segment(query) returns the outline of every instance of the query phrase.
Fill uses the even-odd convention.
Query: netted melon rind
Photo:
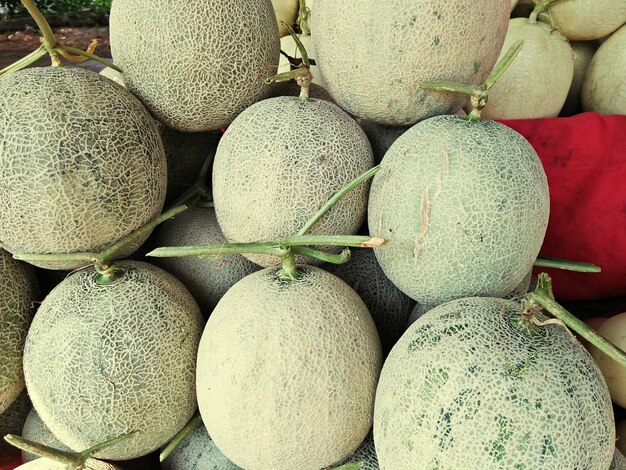
[[[83,450],[113,437],[134,431],[139,433],[95,455],[100,458],[123,460],[142,456],[158,448],[173,437],[188,422],[195,410],[195,365],[197,348],[203,324],[197,304],[179,281],[161,269],[143,262],[125,261],[116,263],[124,275],[116,283],[103,286],[96,284],[97,273],[92,268],[76,272],[61,283],[44,299],[28,334],[24,355],[24,369],[27,387],[35,409],[54,435],[75,450]]]
[[[626,69],[626,58],[624,52],[626,45],[626,24],[611,35],[599,48],[589,64],[582,90],[582,103],[584,111],[594,111],[605,115],[618,114],[626,115],[626,81],[624,77]]]
[[[374,323],[363,302],[351,288],[337,277],[315,267],[300,266],[301,279],[287,282],[278,277],[279,268],[269,268],[249,275],[234,286],[222,299],[207,322],[198,353],[197,389],[199,406],[203,421],[215,443],[230,460],[246,469],[285,469],[318,470],[344,459],[353,453],[370,430],[374,392],[382,359],[381,347]]]
[[[353,462],[362,462],[362,466],[358,470],[379,470],[380,468],[377,457],[374,443],[373,434],[370,432],[366,438],[351,457],[345,460],[342,464],[347,464]]]
[[[111,9],[110,22],[110,38],[112,54],[116,64],[124,71],[125,80],[130,90],[137,95],[157,118],[168,126],[181,131],[199,131],[216,130],[227,125],[244,109],[268,95],[269,87],[264,81],[274,73],[279,60],[279,41],[276,17],[270,0],[175,0],[116,0]]]
[[[349,262],[341,265],[333,265],[329,264],[324,267],[327,271],[339,277],[354,289],[364,302],[373,318],[382,343],[383,353],[387,354],[406,329],[407,318],[413,307],[415,302],[398,289],[384,274],[377,261],[373,249],[367,249],[351,248],[352,255]]]
[[[615,432],[611,402],[600,372],[588,353],[563,326],[554,324],[534,328],[534,335],[514,327],[515,318],[520,319],[520,303],[494,298],[469,298],[450,302],[435,308],[411,326],[393,349],[384,365],[377,390],[374,423],[376,449],[381,467],[400,470],[419,468],[459,468],[476,469],[499,468],[609,468],[615,445]]]
[[[65,451],[72,451],[69,447],[64,444],[52,433],[41,419],[34,408],[28,413],[28,415],[21,431],[21,436],[28,440],[42,444],[46,446]],[[24,462],[35,460],[41,457],[22,450],[22,458]]]
[[[626,457],[618,450],[620,449],[615,448],[613,459],[610,466],[609,470],[626,470]]]
[[[3,436],[7,434],[21,434],[22,428],[32,407],[32,405],[25,389],[24,389],[7,409],[2,413],[0,413],[0,436]],[[5,443],[0,441],[0,452],[2,447]]]
[[[10,253],[54,253],[99,252],[144,225],[160,213],[164,201],[167,175],[166,162],[162,142],[153,119],[141,103],[126,90],[93,72],[76,68],[27,68],[8,76],[0,82],[0,241]],[[84,266],[85,262],[36,262],[37,266],[53,269],[73,269]],[[121,257],[128,255],[143,242],[145,237],[120,252]]]
[[[198,428],[191,433],[181,442],[167,459],[162,464],[163,470],[243,470],[225,457],[212,441],[205,427],[202,423]]]
[[[207,318],[225,293],[237,282],[247,275],[260,269],[260,267],[238,254],[226,254],[212,257],[185,257],[155,258],[154,263],[177,277],[189,290],[200,307],[202,314]],[[226,240],[217,222],[214,209],[210,208],[201,208],[193,206],[171,220],[164,223],[159,229],[154,241],[155,246],[183,246],[217,244],[225,243]]]
[[[127,89],[127,86],[122,73],[110,67],[106,67],[98,73],[101,75],[117,83]]]
[[[16,260],[6,251],[0,248],[0,413],[5,412],[20,394],[24,387],[24,380],[22,364],[23,351],[27,333],[35,312],[33,304],[38,292],[34,269],[25,263]]]
[[[457,116],[438,116],[421,122],[402,135],[390,148],[373,180],[369,198],[368,221],[370,234],[388,239],[389,243],[374,252],[386,276],[400,289],[419,303],[437,305],[452,299],[475,295],[501,297],[513,290],[527,274],[536,259],[546,230],[549,212],[549,199],[546,175],[537,154],[526,140],[512,129],[493,121],[469,122]]]
[[[317,62],[328,90],[338,104],[352,115],[385,125],[406,126],[431,116],[457,112],[468,99],[454,93],[429,91],[418,88],[419,83],[426,80],[444,80],[479,84],[483,82],[496,62],[506,34],[511,5],[506,1],[440,0],[415,1],[395,0],[382,2],[378,0],[354,0],[349,2],[333,0],[316,0],[311,28]]]
[[[240,114],[223,135],[216,153],[213,169],[213,196],[218,222],[228,240],[234,242],[274,241],[286,236],[295,235],[326,201],[346,184],[373,166],[371,147],[365,134],[352,118],[334,104],[323,100],[302,101],[293,97],[275,97],[255,104]],[[330,235],[355,234],[365,218],[368,181],[355,188],[337,203],[308,233]],[[262,266],[279,265],[279,258],[267,255],[246,255],[247,258]]]

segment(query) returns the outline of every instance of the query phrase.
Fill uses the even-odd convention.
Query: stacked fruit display
[[[59,43],[30,0],[23,0],[43,32],[42,46],[30,56],[0,73],[0,413],[10,409],[24,388],[34,407],[21,434],[7,427],[8,437],[37,468],[96,468],[107,460],[124,469],[127,462],[162,450],[163,468],[325,469],[589,468],[620,468],[611,395],[599,367],[567,327],[593,342],[595,355],[625,376],[626,356],[554,301],[549,277],[541,274],[530,293],[528,283],[546,232],[550,209],[548,181],[538,154],[524,137],[495,119],[557,116],[566,105],[604,112],[626,114],[624,65],[626,6],[608,0],[613,27],[600,20],[588,40],[614,32],[595,53],[585,44],[577,62],[565,34],[582,30],[574,21],[585,0],[537,1],[530,17],[509,19],[516,2],[505,0],[388,1],[280,0],[114,0],[109,22],[113,63],[103,75],[61,64],[65,60],[102,59]],[[279,76],[280,38],[294,31],[286,68]],[[51,292],[38,293],[35,269],[43,286],[52,269],[65,272]],[[24,68],[49,52],[52,67]],[[624,387],[610,383],[614,402],[623,404]],[[277,82],[291,79],[298,84],[292,93]],[[569,268],[593,270],[593,266],[570,263]]]

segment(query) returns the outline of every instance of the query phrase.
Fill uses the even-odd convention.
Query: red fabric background
[[[559,300],[583,300],[602,299],[626,295],[626,115],[603,116],[596,113],[583,113],[567,118],[559,118],[505,121],[501,121],[524,136],[536,150],[544,165],[550,189],[551,211],[546,237],[541,251],[542,255],[581,261],[593,262],[602,268],[602,272],[595,274],[577,273],[541,268],[552,276],[555,295]]]

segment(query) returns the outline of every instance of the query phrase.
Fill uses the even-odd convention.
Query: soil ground
[[[108,33],[108,27],[101,26],[99,27],[66,27],[54,28],[53,30],[58,41],[62,44],[83,49],[87,48],[93,39],[98,39],[99,44],[95,51],[96,55],[105,58],[111,57]],[[4,34],[0,34],[0,69],[1,69],[13,63],[34,50],[40,45],[39,32],[31,28],[26,28],[25,30]],[[50,64],[50,59],[46,56],[35,64],[39,66],[45,66]]]

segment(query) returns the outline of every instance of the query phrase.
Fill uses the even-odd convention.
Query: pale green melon
[[[577,114],[582,111],[581,104],[581,97],[584,80],[587,69],[595,53],[598,48],[598,44],[594,41],[578,41],[569,43],[574,53],[574,70],[572,83],[565,103],[560,113],[563,116],[567,116]]]
[[[626,470],[626,457],[616,448],[615,448],[612,462],[610,467],[609,470]]]
[[[581,41],[597,39],[613,32],[626,22],[626,3],[622,0],[566,0],[551,6],[549,10],[550,19],[561,32],[571,40]]]
[[[379,164],[387,151],[391,146],[409,127],[399,126],[386,126],[367,121],[361,119],[357,119],[357,123],[361,126],[368,138],[372,147],[375,163]]]
[[[607,389],[600,372],[588,353],[563,326],[554,324],[541,327],[521,323],[520,303],[497,298],[467,298],[450,302],[435,308],[411,326],[395,346],[384,365],[376,394],[374,425],[376,449],[381,468],[399,470],[422,468],[457,469],[571,469],[576,468],[601,469],[609,467],[615,446],[613,411]],[[539,314],[539,321],[547,319]]]
[[[33,302],[39,294],[34,270],[31,266],[13,259],[9,253],[0,248],[0,413],[5,412],[13,402],[17,399],[24,387],[24,380],[22,364],[23,351],[27,333],[35,312]]]
[[[537,154],[522,136],[508,127],[492,121],[469,122],[458,116],[438,116],[421,122],[399,137],[389,150],[381,163],[381,169],[374,177],[369,197],[368,220],[370,235],[389,239],[388,243],[374,252],[386,276],[400,289],[419,303],[436,305],[455,298],[477,295],[501,297],[512,291],[529,272],[538,254],[546,230],[549,211],[549,197],[546,176]]]
[[[228,240],[234,242],[248,242],[274,240],[295,234],[319,209],[332,195],[373,165],[372,151],[366,136],[354,120],[336,105],[327,101],[313,100],[306,102],[294,97],[276,97],[255,104],[241,113],[226,131],[218,145],[213,168],[213,196],[218,222]],[[356,233],[365,218],[368,183],[363,183],[347,194],[311,229],[310,234],[332,235]],[[278,265],[278,258],[267,255],[245,254],[247,258],[263,266]]]
[[[264,81],[274,72],[279,60],[279,41],[276,17],[270,0],[116,0],[111,9],[110,22],[110,38],[112,54],[115,62],[124,72],[125,80],[130,90],[137,95],[157,118],[168,126],[181,131],[198,131],[215,130],[226,126],[242,111],[253,103],[267,96],[270,88]]]
[[[360,297],[342,280],[318,268],[300,266],[301,277],[295,281],[286,281],[279,277],[280,268],[269,268],[247,276],[229,290],[213,312],[203,333],[198,354],[197,387],[199,409],[209,434],[222,452],[234,463],[248,470],[318,470],[349,457],[364,439],[371,427],[374,394],[382,359],[381,347],[374,322]]]
[[[616,114],[626,115],[626,60],[626,26],[623,26],[609,37],[599,48],[589,64],[582,89],[582,103],[584,111],[594,111],[605,115]]]
[[[155,258],[153,262],[175,276],[185,285],[198,303],[203,314],[207,318],[225,293],[237,282],[244,277],[260,269],[257,265],[238,254],[228,254],[210,257],[185,257]],[[193,206],[162,225],[154,239],[154,246],[184,246],[226,243],[226,240],[217,222],[214,209],[210,208],[201,208]]]
[[[519,40],[524,40],[523,45],[518,55],[509,67],[490,90],[488,102],[482,113],[483,118],[494,119],[517,119],[555,117],[559,114],[567,97],[572,82],[574,70],[574,54],[566,38],[545,23],[530,23],[527,18],[514,18],[510,22],[505,42],[501,53],[501,57]]]
[[[65,451],[72,451],[69,447],[64,444],[52,433],[41,419],[34,408],[31,409],[21,430],[21,436],[26,439],[53,448]],[[22,450],[22,456],[24,463],[39,458],[38,456]]]
[[[32,405],[28,397],[25,388],[3,413],[0,413],[0,436],[3,436],[7,434],[19,434],[22,432],[22,428],[32,407]],[[0,451],[2,451],[2,446],[6,444],[5,442],[0,442]]]
[[[281,21],[292,27],[295,25],[297,19],[299,7],[299,0],[272,0],[272,3],[278,24],[279,37],[290,35],[286,26],[281,23]]]
[[[339,277],[354,289],[364,302],[373,318],[382,343],[383,353],[387,354],[405,330],[408,316],[412,309],[415,302],[398,289],[384,274],[377,261],[373,249],[352,248],[352,257],[348,263],[337,265],[328,264],[324,266],[327,271]]]
[[[419,89],[418,84],[425,80],[444,80],[480,84],[485,80],[495,63],[503,43],[508,24],[510,5],[509,0],[429,0],[354,0],[350,1],[316,0],[312,23],[312,37],[317,61],[328,90],[338,104],[355,116],[385,125],[406,126],[431,116],[456,112],[467,102],[467,97],[457,94]]]
[[[66,464],[46,458],[39,458],[39,459],[25,463],[14,470],[68,470],[68,466]],[[119,466],[106,462],[90,458],[80,468],[80,470],[123,470]]]
[[[518,0],[511,0],[511,11],[513,11],[516,6],[518,2]]]
[[[241,470],[240,468],[227,459],[215,445],[208,434],[205,426],[202,423],[198,428],[191,433],[181,442],[167,459],[162,462],[162,470]]]
[[[127,86],[122,73],[110,67],[106,67],[100,71],[99,74],[106,77],[127,89]]]
[[[97,272],[92,268],[76,272],[57,286],[43,301],[29,331],[24,352],[24,371],[28,390],[35,409],[54,435],[74,450],[83,450],[113,437],[133,431],[137,434],[97,453],[96,457],[117,460],[131,459],[151,452],[170,440],[188,421],[195,411],[195,359],[203,323],[197,304],[181,283],[165,271],[143,262],[124,261],[116,264],[123,276],[112,284],[100,285],[96,283]]]
[[[622,366],[602,352],[597,347],[590,345],[590,352],[603,374],[608,386],[613,402],[622,407],[626,407],[626,372]],[[607,319],[597,327],[597,332],[606,339],[622,350],[626,350],[626,313],[620,313]]]
[[[10,253],[54,253],[99,252],[144,225],[160,213],[164,201],[167,177],[165,156],[162,142],[153,119],[140,102],[125,89],[93,72],[76,68],[25,68],[0,80],[0,227],[0,242]],[[56,269],[74,269],[85,265],[80,262],[34,263],[39,266]],[[146,239],[148,234],[119,254],[126,257]]]

